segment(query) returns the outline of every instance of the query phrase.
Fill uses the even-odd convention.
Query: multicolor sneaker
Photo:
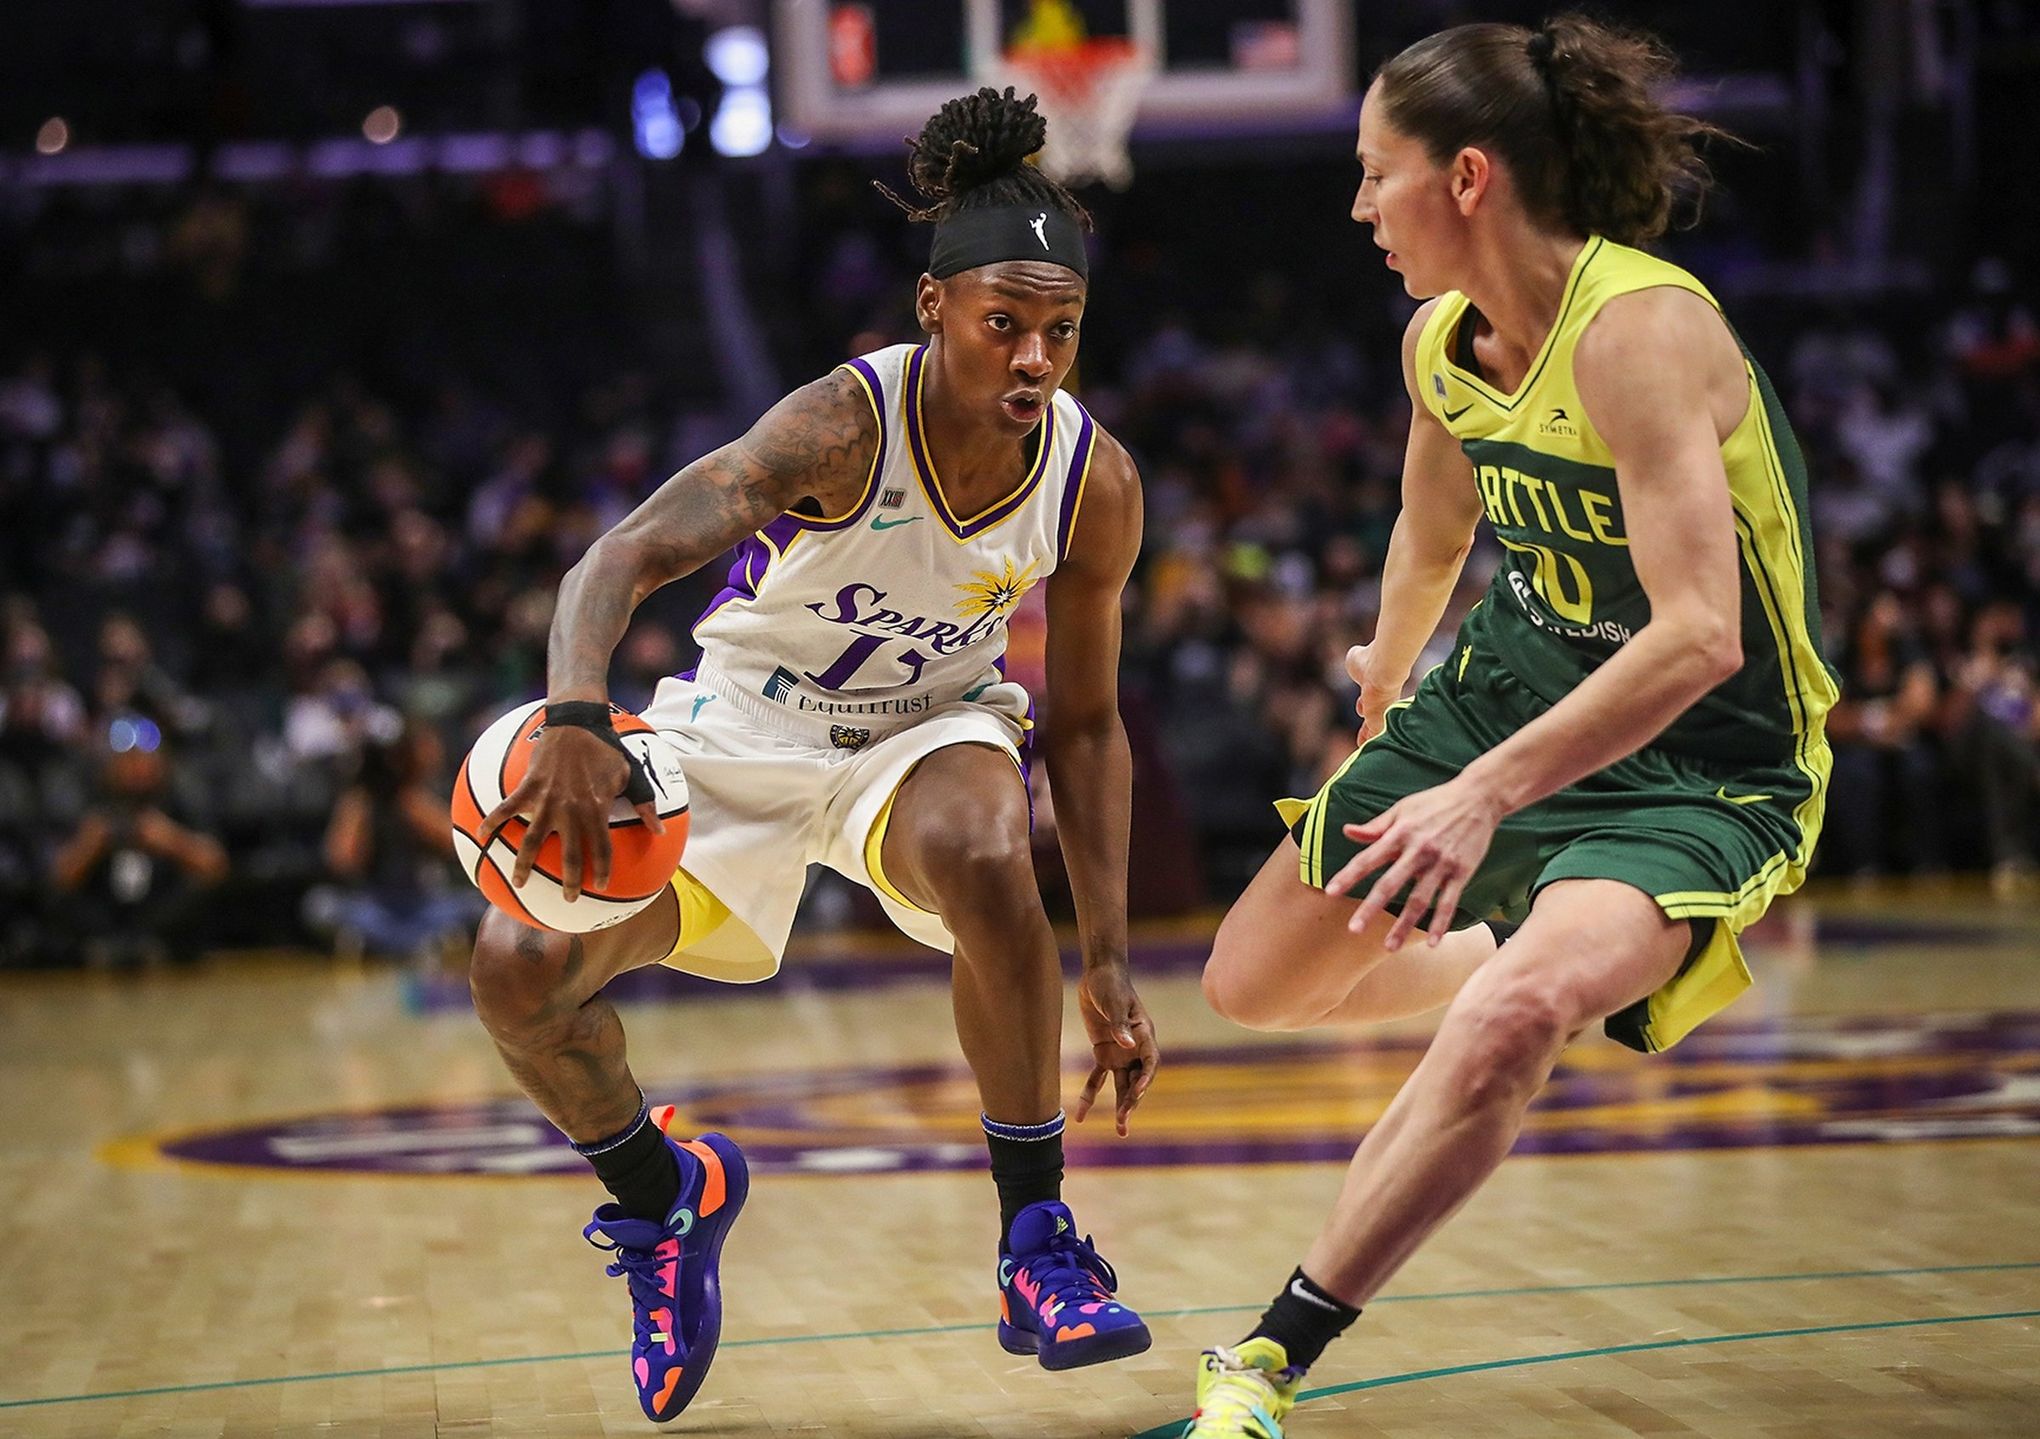
[[[1284,1439],[1280,1421],[1291,1411],[1300,1388],[1303,1371],[1289,1365],[1283,1345],[1268,1336],[1257,1336],[1242,1343],[1236,1350],[1220,1348],[1205,1351],[1200,1358],[1197,1385],[1197,1411],[1181,1439]]]
[[[718,1261],[725,1235],[743,1206],[748,1190],[748,1167],[736,1143],[720,1133],[709,1133],[696,1140],[666,1139],[674,1149],[688,1157],[679,1164],[684,1178],[682,1193],[664,1223],[628,1217],[613,1203],[597,1208],[583,1235],[593,1246],[616,1255],[606,1273],[626,1277],[634,1311],[632,1367],[643,1412],[656,1423],[673,1419],[684,1409],[704,1381],[719,1340],[722,1316]],[[652,1119],[665,1134],[675,1115],[671,1106],[652,1110]]]
[[[1037,1354],[1044,1369],[1061,1370],[1127,1357],[1147,1350],[1152,1343],[1150,1332],[1137,1314],[1113,1300],[1117,1275],[1097,1253],[1089,1237],[1078,1239],[1070,1210],[1059,1201],[1045,1201],[1028,1206],[1015,1217],[1009,1231],[1009,1251],[1001,1257],[998,1276],[1002,1293],[998,1341],[1011,1354]]]

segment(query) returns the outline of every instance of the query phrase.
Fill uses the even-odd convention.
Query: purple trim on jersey
[[[847,361],[845,366],[857,372],[868,386],[879,427],[878,446],[865,491],[856,509],[841,518],[823,521],[791,510],[781,513],[759,532],[742,540],[733,551],[733,562],[726,576],[725,586],[693,622],[697,627],[733,599],[754,599],[776,553],[783,554],[792,537],[803,529],[823,532],[836,531],[852,526],[865,515],[881,487],[888,442],[885,393],[875,369],[861,356]]]
[[[753,591],[762,580],[774,556],[774,551],[783,554],[800,530],[813,527],[813,522],[792,511],[786,511],[775,517],[758,533],[766,540],[770,541],[770,548],[761,545],[759,555],[760,564],[753,582]]]
[[[792,538],[802,527],[801,517],[789,511],[777,516],[762,530],[744,538],[732,551],[733,561],[725,579],[725,586],[693,622],[696,628],[726,604],[737,599],[753,599],[773,560],[775,552],[782,553]]]
[[[1094,421],[1085,408],[1078,402],[1082,423],[1064,485],[1057,531],[1057,553],[1059,561],[1066,558],[1078,509],[1079,498],[1086,479],[1095,435]]]
[[[849,514],[833,520],[815,519],[789,510],[784,517],[797,521],[797,527],[821,532],[838,531],[852,526],[864,517],[882,486],[888,439],[885,393],[875,369],[862,357],[854,357],[842,366],[856,371],[869,387],[869,399],[873,406],[879,427],[878,447],[871,468],[866,489],[857,506]]]
[[[942,493],[924,439],[919,397],[927,346],[918,347],[909,358],[903,383],[903,399],[910,452],[922,487],[939,519],[959,539],[969,539],[1011,515],[1035,492],[1045,471],[1055,438],[1056,414],[1052,398],[1038,427],[1040,437],[1036,458],[1031,471],[1016,490],[990,508],[966,521],[958,521]]]

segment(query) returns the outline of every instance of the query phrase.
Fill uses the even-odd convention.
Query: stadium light
[[[68,145],[71,137],[68,123],[61,116],[53,116],[44,122],[37,132],[36,145],[37,152],[44,155],[55,155],[63,152]]]
[[[714,32],[705,42],[704,57],[711,71],[726,87],[753,87],[762,84],[769,69],[769,54],[766,41],[759,28],[736,24]]]
[[[709,128],[711,144],[720,155],[736,158],[751,157],[763,153],[773,139],[773,124],[769,99],[763,89],[756,86],[727,89]]]
[[[678,155],[684,144],[684,129],[675,108],[670,77],[656,66],[641,73],[633,84],[632,113],[634,141],[639,154],[649,159],[668,160]]]
[[[162,740],[161,730],[152,720],[142,716],[120,716],[111,721],[108,731],[108,748],[115,753],[125,753],[135,750],[151,753],[160,747]]]
[[[375,145],[386,145],[397,137],[401,129],[401,116],[393,106],[381,105],[371,111],[363,121],[362,132],[365,138]]]

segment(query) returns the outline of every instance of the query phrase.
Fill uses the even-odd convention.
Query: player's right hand
[[[1361,744],[1384,730],[1387,709],[1400,698],[1407,676],[1398,676],[1388,683],[1381,677],[1371,675],[1368,664],[1370,645],[1355,645],[1348,650],[1345,663],[1349,677],[1361,688],[1355,709],[1362,723],[1356,735],[1356,745]]]
[[[561,836],[561,890],[568,903],[579,898],[586,865],[598,890],[608,885],[612,855],[609,828],[611,805],[630,780],[630,762],[590,731],[570,726],[548,727],[535,743],[523,781],[482,821],[484,844],[492,842],[499,828],[514,816],[525,816],[529,825],[517,850],[511,878],[513,888],[524,886],[546,839],[555,832]],[[654,806],[638,806],[639,815],[654,833],[664,832]]]

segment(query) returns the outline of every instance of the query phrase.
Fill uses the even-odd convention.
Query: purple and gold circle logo
[[[1529,1113],[1516,1153],[1573,1154],[2040,1136],[2040,1014],[2012,1012],[1783,1021],[1704,1027],[1668,1054],[1648,1058],[1602,1044],[1570,1052]],[[1113,1138],[1108,1115],[1067,1131],[1071,1167],[1345,1161],[1421,1057],[1426,1039],[1326,1040],[1173,1050],[1127,1141]],[[646,1086],[654,1103],[676,1104],[686,1131],[724,1130],[740,1141],[755,1172],[850,1174],[981,1168],[986,1164],[974,1084],[961,1061],[916,1067],[825,1070]],[[248,1169],[427,1175],[579,1175],[586,1164],[523,1097],[467,1105],[395,1107],[368,1113],[328,1114],[127,1143],[173,1161]]]

